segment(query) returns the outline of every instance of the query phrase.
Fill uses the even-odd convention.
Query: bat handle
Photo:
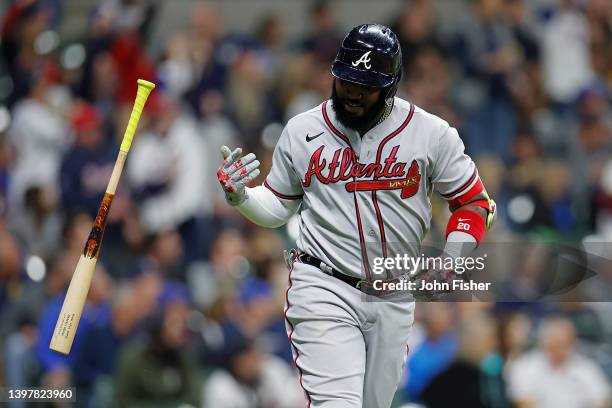
[[[151,82],[141,79],[137,79],[138,87],[137,94],[129,120],[119,151],[127,153],[131,146],[139,120],[144,108],[144,106],[151,91],[155,88],[155,84]]]

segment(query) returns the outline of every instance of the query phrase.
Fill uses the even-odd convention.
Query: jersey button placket
[[[369,162],[369,152],[368,143],[364,140],[362,140],[359,150],[359,154],[361,158],[361,163],[366,164]]]

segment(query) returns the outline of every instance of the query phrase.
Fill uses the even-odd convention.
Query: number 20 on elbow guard
[[[469,231],[470,229],[470,225],[469,223],[459,222],[457,225],[457,229],[460,230]]]

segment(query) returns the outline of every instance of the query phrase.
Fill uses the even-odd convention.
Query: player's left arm
[[[242,149],[238,148],[232,151],[226,146],[222,146],[221,150],[224,160],[217,172],[217,177],[225,193],[227,202],[236,208],[244,216],[259,226],[271,228],[276,228],[286,224],[289,220],[300,208],[303,196],[302,185],[293,165],[293,156],[291,150],[291,139],[288,124],[284,129],[275,147],[272,160],[272,167],[263,185],[250,188],[246,186],[260,174],[259,163],[254,154],[250,153],[242,158]]]
[[[267,184],[250,188],[246,186],[260,174],[259,167],[260,163],[252,152],[242,157],[242,148],[237,148],[232,151],[226,146],[222,146],[221,151],[224,160],[217,172],[217,177],[225,193],[226,201],[237,209],[241,214],[254,223],[262,227],[275,228],[282,226],[298,211],[302,198],[282,196],[289,199],[280,199]]]
[[[492,227],[496,211],[496,204],[489,196],[479,176],[475,163],[464,151],[464,145],[455,129],[447,125],[442,130],[437,148],[437,153],[432,173],[432,181],[442,196],[447,200],[451,213],[445,232],[445,237],[447,241],[444,253],[450,256],[466,256],[481,242],[488,230]]]

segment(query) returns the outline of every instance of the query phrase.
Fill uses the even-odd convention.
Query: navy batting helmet
[[[394,90],[401,76],[402,56],[399,42],[392,30],[385,26],[378,24],[362,24],[351,29],[344,39],[331,68],[332,75],[337,78],[367,86],[379,88],[389,88]]]

